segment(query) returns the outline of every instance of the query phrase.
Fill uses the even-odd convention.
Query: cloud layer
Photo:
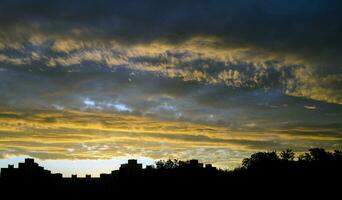
[[[328,148],[341,148],[341,127],[319,127],[313,128],[296,126],[290,129],[286,127],[270,130],[266,132],[242,130],[231,130],[222,126],[216,126],[177,120],[162,120],[151,117],[109,112],[79,111],[72,110],[56,111],[40,110],[20,112],[8,111],[0,112],[0,136],[0,150],[2,158],[18,155],[27,155],[44,159],[109,159],[115,156],[143,156],[155,159],[172,158],[188,159],[192,157],[198,158],[207,162],[212,162],[222,167],[229,167],[236,166],[243,156],[255,151],[267,148],[276,149],[291,147],[299,150],[304,150],[312,145],[319,145]]]
[[[281,1],[176,1],[168,2],[152,1],[48,1],[12,1],[2,1],[0,8],[0,153],[4,158],[13,155],[29,155],[41,158],[68,159],[107,159],[113,156],[140,155],[155,158],[177,157],[183,159],[197,157],[223,166],[228,164],[225,159],[237,164],[243,156],[255,151],[292,147],[300,151],[313,146],[322,146],[328,149],[341,149],[342,93],[342,26],[340,22],[342,10],[342,1],[302,0],[293,2]]]

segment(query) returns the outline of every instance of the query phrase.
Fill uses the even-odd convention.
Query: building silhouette
[[[95,179],[89,174],[85,175],[85,177],[78,177],[77,174],[73,174],[68,178],[63,178],[62,174],[58,173],[53,174],[51,171],[44,169],[44,167],[40,166],[31,158],[26,158],[24,162],[18,164],[18,168],[15,168],[14,165],[10,165],[6,168],[1,168],[1,176],[0,176],[2,180],[13,179],[58,179],[72,180],[91,179]],[[113,180],[119,177],[129,177],[142,175],[145,172],[153,172],[157,170],[152,166],[146,166],[145,170],[140,162],[139,164],[136,159],[129,159],[127,163],[121,165],[119,170],[114,170],[109,174],[101,173],[99,178],[104,180],[108,179]],[[199,162],[199,161],[194,159],[187,161],[181,161],[178,167],[184,170],[192,170],[196,171],[207,170],[215,170],[217,169],[210,164],[204,164]]]
[[[35,160],[31,158],[26,158],[24,162],[25,163],[20,163],[18,164],[18,168],[15,168],[14,165],[8,165],[8,168],[1,168],[1,179],[30,179],[55,179],[62,178],[62,174],[59,173],[53,174],[48,170],[46,170],[33,161]]]
[[[119,169],[119,174],[125,176],[135,176],[141,174],[143,167],[142,169],[142,164],[139,164],[136,159],[130,159],[129,158],[128,163],[124,164],[121,165]]]

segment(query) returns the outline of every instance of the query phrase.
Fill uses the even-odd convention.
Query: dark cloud
[[[150,1],[63,1],[38,1],[3,1],[0,7],[0,61],[2,69],[19,67],[20,69],[30,66],[28,70],[46,70],[50,67],[56,67],[67,71],[100,71],[107,72],[118,66],[158,72],[168,76],[176,76],[186,80],[196,80],[211,83],[220,82],[233,87],[280,88],[284,93],[334,103],[341,103],[341,63],[342,44],[341,40],[342,28],[340,23],[342,6],[340,1],[302,0],[293,2],[263,1],[174,1],[170,2]],[[146,54],[146,50],[154,48],[147,46],[154,43],[159,44],[154,53]],[[144,50],[129,49],[138,45],[146,45]],[[162,44],[172,45],[166,49],[160,48]],[[214,49],[218,52],[214,55],[210,55]],[[56,73],[52,69],[50,73]]]
[[[336,60],[337,56],[341,53],[341,38],[342,28],[340,23],[342,6],[340,1],[304,0],[292,2],[267,0],[242,2],[238,1],[181,1],[163,2],[150,0],[142,2],[133,0],[129,1],[103,1],[43,1],[37,0],[35,1],[2,1],[0,8],[1,15],[0,22],[2,32],[10,36],[18,31],[18,36],[26,33],[20,33],[21,29],[31,27],[30,30],[40,32],[44,34],[59,35],[65,37],[73,36],[79,38],[99,39],[99,40],[112,38],[127,43],[150,42],[154,40],[160,40],[172,42],[180,42],[197,35],[210,35],[222,38],[222,45],[255,46],[259,48],[265,48],[271,51],[299,52],[305,56],[309,56],[313,60],[323,60],[341,64],[340,59]],[[314,57],[319,55],[319,59]]]
[[[125,68],[119,68],[110,73],[96,72],[81,72],[77,73],[37,71],[27,72],[9,70],[0,74],[3,78],[0,87],[4,92],[0,99],[1,105],[7,108],[59,110],[67,109],[88,110],[107,112],[129,111],[136,115],[145,115],[158,119],[182,120],[228,127],[232,130],[245,131],[256,131],[263,132],[279,128],[283,129],[316,128],[320,130],[328,128],[340,129],[341,113],[341,106],[299,97],[293,97],[285,95],[278,89],[268,89],[242,88],[234,89],[220,85],[209,85],[194,81],[184,81],[180,79],[158,76],[152,73],[131,71]],[[16,115],[12,113],[4,113],[1,117]],[[316,108],[307,110],[307,106]]]

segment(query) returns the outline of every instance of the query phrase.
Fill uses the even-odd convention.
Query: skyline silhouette
[[[234,194],[242,189],[251,190],[256,190],[261,189],[263,183],[267,185],[269,191],[272,187],[273,192],[279,192],[283,190],[280,186],[285,186],[291,181],[293,187],[300,186],[305,188],[320,189],[316,194],[334,194],[336,190],[330,191],[338,186],[334,182],[342,179],[342,152],[337,150],[332,152],[326,151],[320,148],[312,148],[306,153],[296,156],[292,150],[287,149],[278,153],[274,151],[270,152],[258,152],[243,160],[242,166],[233,170],[224,170],[218,169],[210,164],[204,164],[194,160],[183,161],[179,160],[158,160],[154,166],[146,166],[145,168],[134,159],[129,160],[118,169],[108,174],[103,173],[98,177],[92,177],[88,175],[79,178],[76,174],[71,177],[64,177],[59,173],[54,174],[40,166],[31,158],[26,158],[24,163],[20,163],[16,169],[13,165],[1,169],[0,186],[0,191],[5,192],[18,190],[25,191],[34,191],[39,188],[40,192],[58,192],[60,196],[64,194],[75,195],[80,195],[80,197],[86,197],[86,195],[93,195],[124,194],[130,191],[149,191],[148,189],[154,188],[154,190],[167,191],[171,188],[178,191],[185,190],[188,192],[196,192],[192,195],[199,195],[198,191],[204,189],[207,194],[213,192],[217,195],[222,194],[224,188],[236,188],[231,193]]]
[[[184,161],[176,159],[160,160],[151,165],[146,165],[145,167],[135,159],[128,159],[126,163],[122,163],[118,169],[113,169],[110,174],[101,173],[99,177],[92,177],[95,178],[103,178],[109,175],[117,174],[118,172],[134,175],[134,173],[141,172],[142,170],[161,169],[167,170],[171,169],[182,168],[205,169],[214,171],[231,172],[255,168],[258,167],[260,161],[261,166],[274,162],[280,161],[293,162],[319,162],[336,161],[338,165],[342,160],[342,151],[336,150],[330,152],[320,148],[311,148],[309,151],[302,154],[296,154],[292,149],[286,149],[279,152],[275,151],[261,152],[254,153],[248,158],[244,158],[240,166],[231,170],[218,168],[209,163],[200,163],[197,159],[193,159]],[[44,168],[34,161],[34,158],[25,158],[24,162],[19,162],[17,169],[14,164],[8,164],[7,168],[1,168],[0,174],[0,178],[8,178],[7,176],[15,175],[20,170],[32,169],[33,171],[27,170],[28,173],[37,173],[43,176],[50,175],[53,177],[63,178],[91,178],[91,174],[87,174],[83,177],[81,177],[74,173],[70,177],[66,177],[61,173],[53,173],[49,170]]]

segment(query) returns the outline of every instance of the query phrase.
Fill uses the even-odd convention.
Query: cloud
[[[193,38],[183,44],[173,45],[155,42],[151,44],[123,46],[119,44],[109,45],[102,43],[90,43],[86,45],[72,46],[72,51],[62,51],[55,52],[55,47],[47,41],[33,48],[31,43],[12,56],[12,50],[4,50],[0,62],[8,65],[3,65],[3,69],[27,70],[32,71],[44,71],[48,73],[65,72],[99,72],[104,73],[117,72],[117,68],[125,68],[136,71],[153,73],[171,78],[179,78],[185,81],[195,81],[213,85],[222,84],[232,88],[278,88],[288,95],[298,96],[340,104],[340,88],[336,87],[342,78],[338,75],[327,75],[321,74],[310,64],[293,58],[287,54],[273,54],[254,48],[226,48],[216,49],[215,44],[221,41],[217,39],[211,39],[203,45],[201,40],[209,39],[202,37],[200,38]],[[129,77],[128,80],[132,81],[135,77]],[[65,45],[70,42],[68,38]],[[73,40],[72,44],[78,42]],[[37,56],[42,54],[45,56]]]
[[[236,164],[245,156],[254,151],[292,147],[299,150],[314,146],[322,146],[328,149],[341,148],[341,65],[341,1],[315,1],[303,0],[294,2],[280,1],[182,1],[162,2],[150,0],[143,2],[133,0],[129,2],[100,0],[95,2],[73,1],[32,1],[24,2],[12,0],[2,2],[0,6],[0,153],[1,157],[12,155],[28,155],[42,158],[71,159],[104,159],[122,155],[142,155],[159,159],[172,157],[183,158],[197,157],[226,165],[225,159]]]
[[[105,110],[109,110],[113,109],[118,112],[133,112],[133,109],[130,107],[118,101],[116,101],[113,103],[110,101],[99,101],[92,100],[89,98],[85,98],[83,101],[86,107],[84,108],[89,109],[89,108],[92,109]],[[53,107],[55,107],[54,104]]]
[[[132,108],[128,107],[124,104],[120,103],[115,104],[113,105],[116,110],[120,112],[131,112],[134,110]]]
[[[341,37],[341,26],[338,20],[340,18],[342,5],[339,1],[312,1],[305,0],[294,2],[253,1],[246,3],[235,1],[196,1],[163,3],[151,0],[143,3],[139,1],[128,3],[121,1],[114,2],[103,0],[98,2],[64,1],[55,1],[47,3],[43,1],[28,2],[24,3],[17,1],[4,1],[0,7],[1,14],[0,25],[1,32],[0,43],[0,63],[12,67],[19,65],[29,66],[30,70],[47,70],[43,67],[55,67],[71,72],[95,70],[113,71],[115,67],[126,67],[131,69],[145,71],[190,81],[199,81],[208,84],[224,84],[230,87],[271,88],[281,88],[284,94],[303,97],[332,103],[341,104],[341,88],[335,87],[341,83]]]
[[[89,107],[95,106],[95,101],[91,100],[87,98],[84,100],[84,104],[87,106],[91,106]]]
[[[306,105],[304,107],[305,109],[314,110],[316,109],[316,106]]]
[[[329,125],[330,131],[323,127],[310,128],[310,126],[303,128],[303,125],[291,128],[287,126],[276,130],[260,131],[242,130],[232,130],[226,127],[179,121],[167,121],[148,117],[123,114],[69,110],[58,111],[38,110],[30,112],[26,111],[20,112],[2,111],[0,116],[0,153],[5,156],[12,155],[26,155],[33,156],[43,159],[108,159],[115,156],[139,155],[157,159],[169,157],[171,152],[174,157],[184,159],[189,158],[189,152],[198,151],[191,156],[198,157],[204,160],[213,160],[223,166],[232,166],[229,158],[225,163],[223,158],[213,154],[219,151],[226,152],[236,151],[244,155],[251,152],[269,149],[279,149],[290,147],[300,151],[318,144],[328,149],[341,147],[341,136],[338,126]],[[233,165],[243,158],[236,155]],[[210,152],[206,154],[201,150]]]

